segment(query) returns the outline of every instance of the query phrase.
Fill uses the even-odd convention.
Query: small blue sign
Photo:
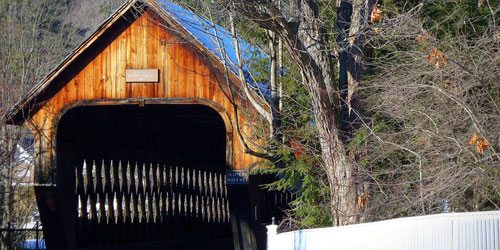
[[[226,181],[227,185],[246,185],[248,184],[249,174],[248,176],[248,171],[244,170],[227,170],[226,173]]]

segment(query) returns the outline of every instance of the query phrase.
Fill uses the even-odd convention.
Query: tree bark
[[[348,140],[352,135],[352,126],[355,116],[352,112],[353,107],[355,107],[355,91],[365,71],[364,63],[371,50],[366,44],[366,31],[373,8],[378,0],[337,0],[337,27],[339,30],[339,34],[337,38],[337,42],[339,49],[339,58],[338,62],[339,76],[339,87],[342,105],[342,110],[343,126]]]
[[[270,55],[270,73],[271,95],[271,105],[272,122],[270,125],[270,138],[280,142],[279,128],[281,124],[280,109],[279,104],[280,106],[280,96],[278,92],[277,69],[278,64],[277,60],[276,41],[276,33],[272,31],[268,32]]]
[[[364,74],[365,70],[364,63],[371,52],[371,48],[366,45],[366,31],[368,27],[371,14],[377,0],[353,0],[352,16],[349,31],[349,46],[348,51],[350,55],[350,59],[348,64],[347,85],[348,92],[347,95],[348,112],[351,123],[354,118],[351,112],[354,105],[355,107],[354,99],[355,91],[359,84],[359,82]]]
[[[300,15],[297,20],[288,21],[282,14],[277,6],[270,2],[265,3],[248,0],[218,0],[223,4],[231,5],[239,13],[245,16],[264,28],[273,31],[279,36],[290,55],[301,71],[302,81],[310,96],[315,122],[318,132],[324,169],[328,177],[331,195],[331,211],[334,225],[344,225],[358,222],[357,192],[354,178],[354,166],[348,159],[338,126],[339,122],[340,101],[336,93],[332,53],[328,48],[328,39],[320,18],[317,1],[299,0],[298,5]]]
[[[377,0],[354,0],[350,1],[344,0],[337,0],[337,26],[339,30],[339,34],[337,38],[337,43],[339,47],[339,58],[338,62],[339,76],[339,85],[342,109],[341,109],[342,125],[346,142],[348,142],[353,136],[356,117],[352,110],[357,108],[356,105],[355,91],[365,71],[364,64],[372,49],[366,45],[366,30],[368,27],[371,14]],[[356,197],[364,196],[367,191],[367,185],[357,177],[358,169],[353,169],[353,185],[355,185]],[[364,208],[358,207],[360,215],[358,220],[362,221],[364,219],[363,212]],[[349,153],[351,162],[355,161],[356,156],[353,152]]]

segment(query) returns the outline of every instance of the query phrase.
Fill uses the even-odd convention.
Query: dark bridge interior
[[[272,180],[273,176],[250,176],[249,185],[226,185],[226,130],[223,120],[217,112],[207,106],[199,105],[121,105],[117,106],[84,106],[69,110],[60,120],[57,132],[57,169],[56,173],[58,205],[57,218],[46,218],[64,226],[64,235],[56,235],[44,227],[47,244],[58,245],[52,249],[228,249],[265,249],[266,239],[264,224],[270,224],[272,217],[280,218],[291,197],[286,193],[263,191],[259,186]]]
[[[79,249],[233,249],[233,243],[225,178],[226,136],[224,122],[216,111],[203,105],[148,105],[143,107],[127,105],[123,106],[95,106],[79,107],[66,112],[59,124],[57,138],[58,170],[57,174],[58,186],[65,197],[72,197],[65,202],[64,217],[68,239]]]
[[[96,106],[78,107],[66,113],[59,124],[58,142],[72,147],[76,157],[88,159],[105,158],[167,163],[172,165],[193,166],[212,169],[217,168],[225,169],[226,143],[226,131],[223,120],[215,110],[203,105],[148,105],[141,107],[134,105],[122,105],[118,106]]]

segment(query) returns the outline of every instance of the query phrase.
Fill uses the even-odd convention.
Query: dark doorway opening
[[[226,129],[223,120],[215,110],[203,105],[119,105],[115,106],[82,106],[69,110],[60,120],[57,133],[57,184],[60,197],[66,236],[71,248],[85,249],[234,249],[229,216],[229,204],[225,183],[226,157]]]
[[[61,119],[58,129],[58,143],[72,147],[74,153],[81,158],[114,158],[154,162],[162,162],[176,165],[202,167],[213,169],[218,168],[225,170],[226,143],[224,122],[218,113],[213,109],[203,105],[149,105],[142,107],[135,105],[122,105],[118,106],[95,106],[77,107],[67,112]]]

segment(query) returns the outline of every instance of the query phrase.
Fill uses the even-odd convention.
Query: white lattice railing
[[[336,250],[500,250],[500,211],[491,211],[489,212],[453,213],[403,218],[349,226],[303,230],[277,234],[275,225],[268,226],[268,250],[323,250],[327,249]]]

